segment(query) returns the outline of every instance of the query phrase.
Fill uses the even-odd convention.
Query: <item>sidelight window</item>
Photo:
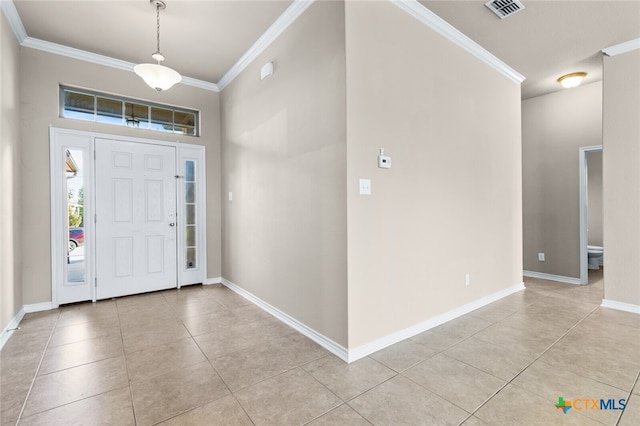
[[[185,169],[184,189],[185,199],[185,205],[186,211],[184,223],[185,227],[185,261],[186,259],[185,269],[192,269],[197,268],[197,234],[196,230],[197,225],[196,214],[196,177],[195,162],[191,160],[187,160],[184,165]]]

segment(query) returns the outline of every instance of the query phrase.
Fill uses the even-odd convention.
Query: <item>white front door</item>
[[[96,163],[96,255],[97,299],[101,299],[177,287],[176,252],[176,147],[95,138]]]

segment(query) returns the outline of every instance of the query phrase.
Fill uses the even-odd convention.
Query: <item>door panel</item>
[[[133,238],[129,237],[117,237],[112,239],[113,246],[113,251],[112,255],[114,259],[113,264],[115,268],[114,272],[114,276],[119,278],[122,277],[133,277]]]
[[[96,139],[95,147],[96,157],[96,222],[97,298],[101,299],[176,287],[176,237],[175,216],[176,206],[175,147],[102,139]]]

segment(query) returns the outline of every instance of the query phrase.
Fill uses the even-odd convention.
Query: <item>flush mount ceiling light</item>
[[[572,88],[576,87],[581,84],[582,80],[587,74],[584,72],[574,72],[576,73],[571,73],[560,77],[556,80],[565,88]]]
[[[155,53],[150,56],[157,62],[156,64],[150,63],[139,64],[134,67],[134,72],[144,80],[147,85],[159,92],[170,89],[174,84],[179,83],[182,79],[181,75],[174,70],[160,64],[165,58],[160,51],[160,10],[166,8],[166,4],[161,0],[150,0],[150,2],[156,9],[157,31],[157,49]]]

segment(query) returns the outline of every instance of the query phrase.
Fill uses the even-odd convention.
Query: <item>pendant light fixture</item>
[[[165,58],[160,51],[160,10],[166,8],[166,4],[161,0],[150,0],[150,3],[156,8],[157,32],[157,49],[155,53],[150,56],[157,62],[156,64],[150,63],[139,64],[134,67],[134,72],[144,80],[147,85],[159,92],[170,89],[174,84],[179,83],[182,79],[181,75],[174,70],[160,64]]]

